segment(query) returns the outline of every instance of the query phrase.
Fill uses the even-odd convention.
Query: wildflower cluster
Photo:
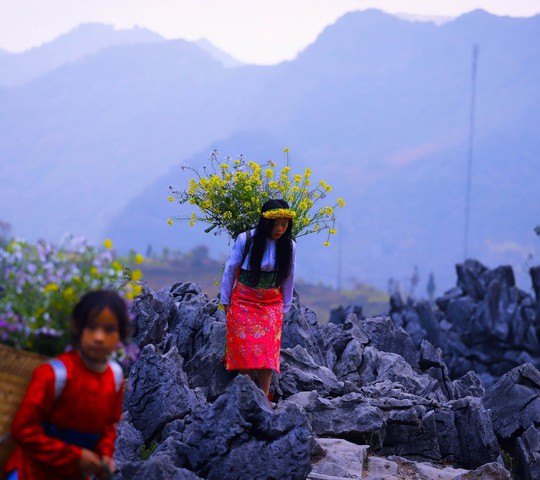
[[[295,238],[313,233],[327,232],[327,239],[323,244],[328,247],[330,235],[337,234],[335,226],[335,210],[345,205],[343,199],[339,198],[329,205],[315,206],[329,195],[333,189],[323,180],[312,186],[312,171],[307,167],[303,173],[293,174],[289,165],[289,149],[284,149],[287,161],[285,166],[279,170],[275,162],[269,161],[261,165],[242,156],[235,159],[227,157],[221,161],[216,150],[210,155],[210,167],[203,167],[202,173],[190,167],[181,167],[194,172],[195,178],[190,179],[187,188],[180,190],[170,187],[169,201],[193,205],[199,209],[187,217],[175,217],[177,221],[188,221],[192,227],[198,220],[209,224],[206,233],[215,230],[216,234],[226,231],[233,239],[242,232],[254,227],[259,219],[261,205],[270,198],[286,200],[295,214],[292,233]],[[168,219],[169,224],[173,223],[173,219]]]
[[[0,250],[0,342],[19,348],[47,355],[57,355],[69,346],[71,339],[70,316],[75,305],[82,295],[91,290],[107,288],[116,290],[129,302],[141,292],[141,270],[127,268],[114,258],[112,251],[112,243],[109,239],[104,242],[104,249],[99,250],[87,244],[86,240],[69,236],[57,247],[41,239],[35,244],[19,240],[8,241]],[[133,347],[123,345],[117,354],[118,360],[134,355]],[[142,256],[136,255],[135,264],[143,261]]]

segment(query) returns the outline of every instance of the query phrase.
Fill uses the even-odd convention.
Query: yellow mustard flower
[[[113,248],[113,244],[111,240],[109,239],[105,239],[103,243],[103,246],[107,249],[111,249]]]
[[[327,241],[323,243],[323,246],[330,246],[330,242]]]
[[[66,300],[70,300],[74,298],[75,296],[75,290],[71,287],[69,286],[65,288],[63,292],[63,296]]]
[[[172,196],[168,196],[167,198],[169,202],[173,202],[174,201],[174,197]]]
[[[44,293],[52,292],[57,291],[59,290],[59,286],[56,283],[52,282],[50,283],[48,283],[44,288]]]
[[[266,169],[265,172],[265,176],[270,179],[273,178],[274,174],[274,171],[271,169]]]
[[[136,269],[131,272],[131,280],[136,282],[140,280],[141,279],[143,275],[141,270],[140,269]]]
[[[343,199],[342,198],[338,198],[336,201],[340,208],[343,208],[345,205],[345,203]]]
[[[123,267],[121,263],[116,260],[114,260],[111,265],[113,269],[114,270],[118,272],[119,271],[123,270]]]
[[[169,218],[167,221],[168,226],[169,225],[173,225],[173,220]]]
[[[139,254],[136,254],[134,260],[136,265],[137,264],[142,264],[144,262],[144,258],[143,255]]]
[[[285,153],[289,153],[290,151],[291,150],[287,147],[288,148],[284,148],[283,151]]]
[[[132,286],[132,293],[134,297],[136,297],[142,293],[142,286],[137,284]]]
[[[330,235],[337,234],[337,230],[335,229],[329,229],[329,233]]]

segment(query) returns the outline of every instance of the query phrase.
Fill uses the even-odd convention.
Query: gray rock
[[[366,347],[363,353],[362,364],[359,371],[362,385],[367,385],[386,380],[402,385],[407,392],[413,393],[419,396],[436,400],[446,401],[446,397],[441,391],[438,382],[428,375],[422,374],[417,374],[409,364],[398,354],[382,352],[372,347]]]
[[[359,305],[351,305],[346,307],[340,306],[330,311],[330,318],[328,323],[332,323],[335,324],[340,325],[344,323],[348,314],[352,313],[356,315],[357,318],[361,319],[363,318],[362,307]]]
[[[490,414],[484,407],[480,398],[472,397],[467,397],[462,399],[448,402],[453,412],[460,445],[460,450],[459,457],[455,459],[458,464],[466,468],[476,468],[484,464],[498,461],[501,457],[501,450],[497,442]]]
[[[442,311],[434,312],[428,303],[391,297],[391,317],[360,319],[352,308],[338,324],[318,325],[314,312],[295,301],[284,321],[281,375],[273,375],[272,390],[280,400],[277,409],[271,410],[264,395],[248,377],[224,370],[225,318],[215,299],[210,301],[197,284],[181,283],[155,293],[146,288],[134,308],[137,341],[144,347],[138,361],[131,368],[125,396],[125,413],[118,429],[117,455],[121,478],[153,478],[260,479],[305,478],[318,458],[313,439],[314,434],[331,443],[338,439],[365,443],[385,454],[404,455],[412,459],[449,462],[472,469],[500,461],[501,453],[493,425],[505,445],[516,445],[512,453],[525,479],[535,478],[538,459],[538,433],[533,418],[540,418],[537,403],[540,374],[532,365],[538,343],[535,304],[531,296],[516,289],[509,268],[490,270],[470,260],[461,266],[459,285],[437,302]],[[450,469],[402,460],[388,478],[452,478]],[[310,478],[354,475],[342,462],[312,473]],[[484,393],[483,383],[521,362],[531,362]],[[140,460],[142,446],[157,447],[146,462]]]
[[[355,385],[360,386],[362,385],[362,380],[359,373],[362,366],[363,352],[364,346],[355,339],[351,339],[334,365],[333,370],[339,380],[347,381]]]
[[[310,470],[310,453],[313,447],[313,440],[308,418],[297,405],[288,404],[274,412],[268,407],[267,400],[262,393],[247,376],[239,375],[232,382],[227,390],[210,407],[200,422],[187,424],[183,433],[184,451],[192,470],[198,475],[209,480],[218,479],[305,479]]]
[[[516,451],[521,478],[528,479],[540,479],[540,430],[534,426],[530,426],[517,441]]]
[[[453,399],[463,398],[469,396],[477,397],[481,397],[485,394],[485,390],[480,379],[473,371],[469,371],[459,379],[453,381],[452,383],[454,395]]]
[[[342,439],[326,438],[320,438],[316,440],[322,451],[321,458],[312,465],[312,470],[307,478],[321,478],[321,476],[330,476],[342,478],[358,478],[362,471],[366,459],[369,446],[365,445],[357,445]]]
[[[282,349],[281,354],[281,376],[279,380],[279,388],[285,398],[295,394],[301,391],[307,391],[316,390],[322,395],[340,395],[343,391],[343,383],[338,381],[334,373],[325,367],[317,365],[306,349],[298,345],[291,349]]]
[[[236,376],[236,372],[226,370],[224,363],[226,339],[226,326],[224,322],[216,322],[211,317],[206,317],[204,326],[208,326],[207,341],[204,345],[197,350],[185,364],[185,369],[188,376],[190,388],[195,388],[199,387],[205,394],[211,402],[218,396],[223,393],[234,377]]]
[[[469,321],[476,311],[478,307],[478,304],[476,300],[469,296],[464,296],[450,299],[445,312],[446,318],[452,325],[453,329],[467,331]]]
[[[314,433],[319,437],[328,437],[345,439],[355,443],[366,443],[377,447],[383,444],[385,432],[385,424],[383,412],[377,407],[370,405],[361,394],[353,393],[332,399],[323,398],[319,396],[315,396],[313,392],[307,395],[303,392],[299,394],[302,407],[309,416]],[[298,396],[293,396],[285,403],[296,403]]]
[[[436,298],[435,302],[438,307],[442,312],[446,312],[450,302],[454,299],[461,298],[464,294],[462,289],[458,287],[454,287],[446,292],[440,297]]]
[[[132,368],[130,374],[124,400],[124,408],[130,412],[133,424],[142,434],[144,439],[147,443],[154,438],[167,423],[175,419],[186,417],[201,401],[189,387],[187,377],[183,370],[183,359],[175,348],[162,355],[154,345],[147,345],[143,350],[139,358]]]
[[[456,264],[456,271],[458,278],[457,285],[463,292],[476,300],[480,300],[483,299],[486,291],[487,283],[486,273],[488,269],[478,261],[473,259],[468,259],[462,264]]]
[[[414,459],[440,461],[442,458],[439,446],[436,440],[437,434],[434,412],[428,410],[424,407],[420,405],[415,405],[410,408],[390,411],[386,419],[386,434],[382,448],[379,452],[384,455],[389,455],[408,456]]]
[[[486,393],[483,398],[485,407],[490,409],[494,428],[498,436],[503,439],[513,439],[540,419],[540,373],[532,364],[525,364],[513,369],[498,380]]]
[[[370,345],[381,351],[395,353],[402,356],[407,362],[410,365],[414,368],[418,368],[418,352],[410,336],[401,328],[396,328],[393,323],[390,317],[376,317],[363,320],[361,324],[363,329],[370,341]]]
[[[299,309],[292,309],[284,319],[281,346],[282,349],[292,348],[299,345],[309,352],[309,355],[320,365],[324,365],[324,361],[322,353],[316,337],[317,319],[315,315],[310,309],[304,307]]]
[[[166,455],[155,455],[146,461],[132,462],[127,462],[121,466],[120,471],[118,476],[115,475],[115,479],[120,480],[203,480],[194,473],[186,469],[176,467],[172,462],[170,457]]]
[[[164,339],[169,327],[169,320],[175,313],[175,308],[170,295],[164,289],[156,293],[144,285],[142,293],[135,299],[132,309],[134,320],[132,324],[132,334],[133,342],[142,350],[146,345],[153,344],[158,345]]]
[[[496,462],[492,462],[484,465],[470,472],[456,476],[453,480],[511,480],[511,475],[503,466]]]
[[[130,421],[130,414],[128,410],[122,414],[121,420],[117,426],[117,435],[114,454],[115,461],[118,465],[133,461],[138,461],[141,448],[144,444],[144,439],[140,431],[137,430]]]
[[[536,318],[540,318],[540,264],[539,266],[531,267],[530,270],[530,274],[532,282],[532,286],[535,293],[536,305]]]

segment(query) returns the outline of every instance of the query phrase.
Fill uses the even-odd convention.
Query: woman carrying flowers
[[[284,200],[267,200],[262,207],[257,227],[238,236],[226,262],[221,286],[221,302],[224,306],[227,316],[227,343],[225,365],[228,370],[238,370],[254,379],[257,372],[259,386],[270,399],[269,390],[273,371],[280,372],[280,351],[283,316],[291,307],[293,292],[295,264],[295,243],[292,239],[293,220],[296,214]]]

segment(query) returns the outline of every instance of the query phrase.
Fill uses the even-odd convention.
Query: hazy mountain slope
[[[539,91],[532,83],[539,78],[539,49],[525,46],[538,31],[538,18],[530,19],[524,28],[478,11],[438,28],[428,24],[414,25],[374,11],[348,15],[329,28],[294,62],[287,62],[272,69],[266,77],[268,95],[260,99],[260,108],[252,113],[252,124],[271,130],[276,138],[291,138],[295,165],[317,165],[317,172],[347,199],[347,208],[339,213],[342,240],[335,240],[345,259],[344,276],[354,276],[383,286],[391,275],[405,285],[417,264],[425,281],[430,270],[435,272],[440,289],[454,285],[454,263],[463,259],[465,192],[472,44],[481,46],[478,69],[476,135],[469,253],[492,265],[511,261],[524,284],[521,266],[528,253],[534,251],[537,240],[531,232],[538,211],[534,193],[539,181],[536,132],[540,124]],[[320,249],[321,239],[303,240],[309,253],[304,270],[310,278],[321,278],[337,270],[338,249]],[[368,14],[383,22],[360,29]],[[514,42],[507,54],[500,29]],[[239,143],[232,150],[251,153],[250,144]],[[187,244],[206,241],[204,237],[190,235]],[[488,22],[492,28],[478,28],[478,22]],[[279,156],[279,144],[271,157]],[[155,238],[160,245],[166,235]],[[120,235],[121,227],[110,232]],[[284,120],[272,123],[271,117]]]
[[[208,136],[220,136],[230,133],[231,126],[224,122],[210,122],[206,120],[212,113],[212,105],[218,93],[212,86],[224,68],[197,47],[187,42],[177,41],[143,46],[112,48],[77,64],[63,67],[40,80],[12,90],[1,108],[0,121],[0,147],[3,169],[0,203],[7,204],[16,198],[17,202],[6,218],[20,234],[27,236],[38,234],[54,238],[67,229],[91,236],[103,229],[105,220],[121,207],[150,181],[187,154],[208,143]],[[48,212],[54,212],[55,220],[51,223]],[[33,218],[31,224],[23,220]]]
[[[241,66],[243,65],[243,63],[227,53],[221,50],[214,45],[205,38],[202,38],[194,42],[195,44],[204,50],[217,60],[224,66],[230,68]]]
[[[54,41],[21,53],[7,53],[0,58],[0,85],[9,86],[16,86],[45,74],[67,63],[76,61],[87,55],[95,54],[101,50],[114,46],[151,43],[162,41],[162,37],[145,29],[137,28],[126,30],[115,30],[113,27],[101,24],[85,24],[59,37]]]
[[[12,223],[16,233],[31,238],[39,235],[55,239],[66,229],[99,240],[106,233],[123,247],[144,250],[148,245],[187,248],[211,240],[215,256],[227,252],[226,242],[195,230],[175,230],[164,223],[175,209],[165,201],[168,184],[178,184],[178,166],[186,160],[199,166],[216,146],[225,156],[243,153],[257,160],[280,160],[282,147],[290,147],[295,170],[310,165],[318,179],[324,178],[348,204],[339,214],[339,233],[331,249],[320,248],[323,238],[301,239],[301,272],[309,279],[336,279],[341,250],[343,279],[350,277],[384,286],[391,275],[404,282],[417,264],[425,280],[432,269],[441,288],[454,285],[453,264],[462,259],[465,179],[470,101],[472,45],[479,44],[476,129],[470,252],[487,262],[521,262],[538,240],[531,236],[537,204],[540,98],[540,16],[529,19],[499,18],[478,10],[441,26],[428,23],[411,23],[373,10],[344,15],[293,61],[269,67],[224,68],[194,44],[180,41],[112,48],[55,71],[19,88],[0,91],[0,154],[3,170],[0,185],[1,218]]]

